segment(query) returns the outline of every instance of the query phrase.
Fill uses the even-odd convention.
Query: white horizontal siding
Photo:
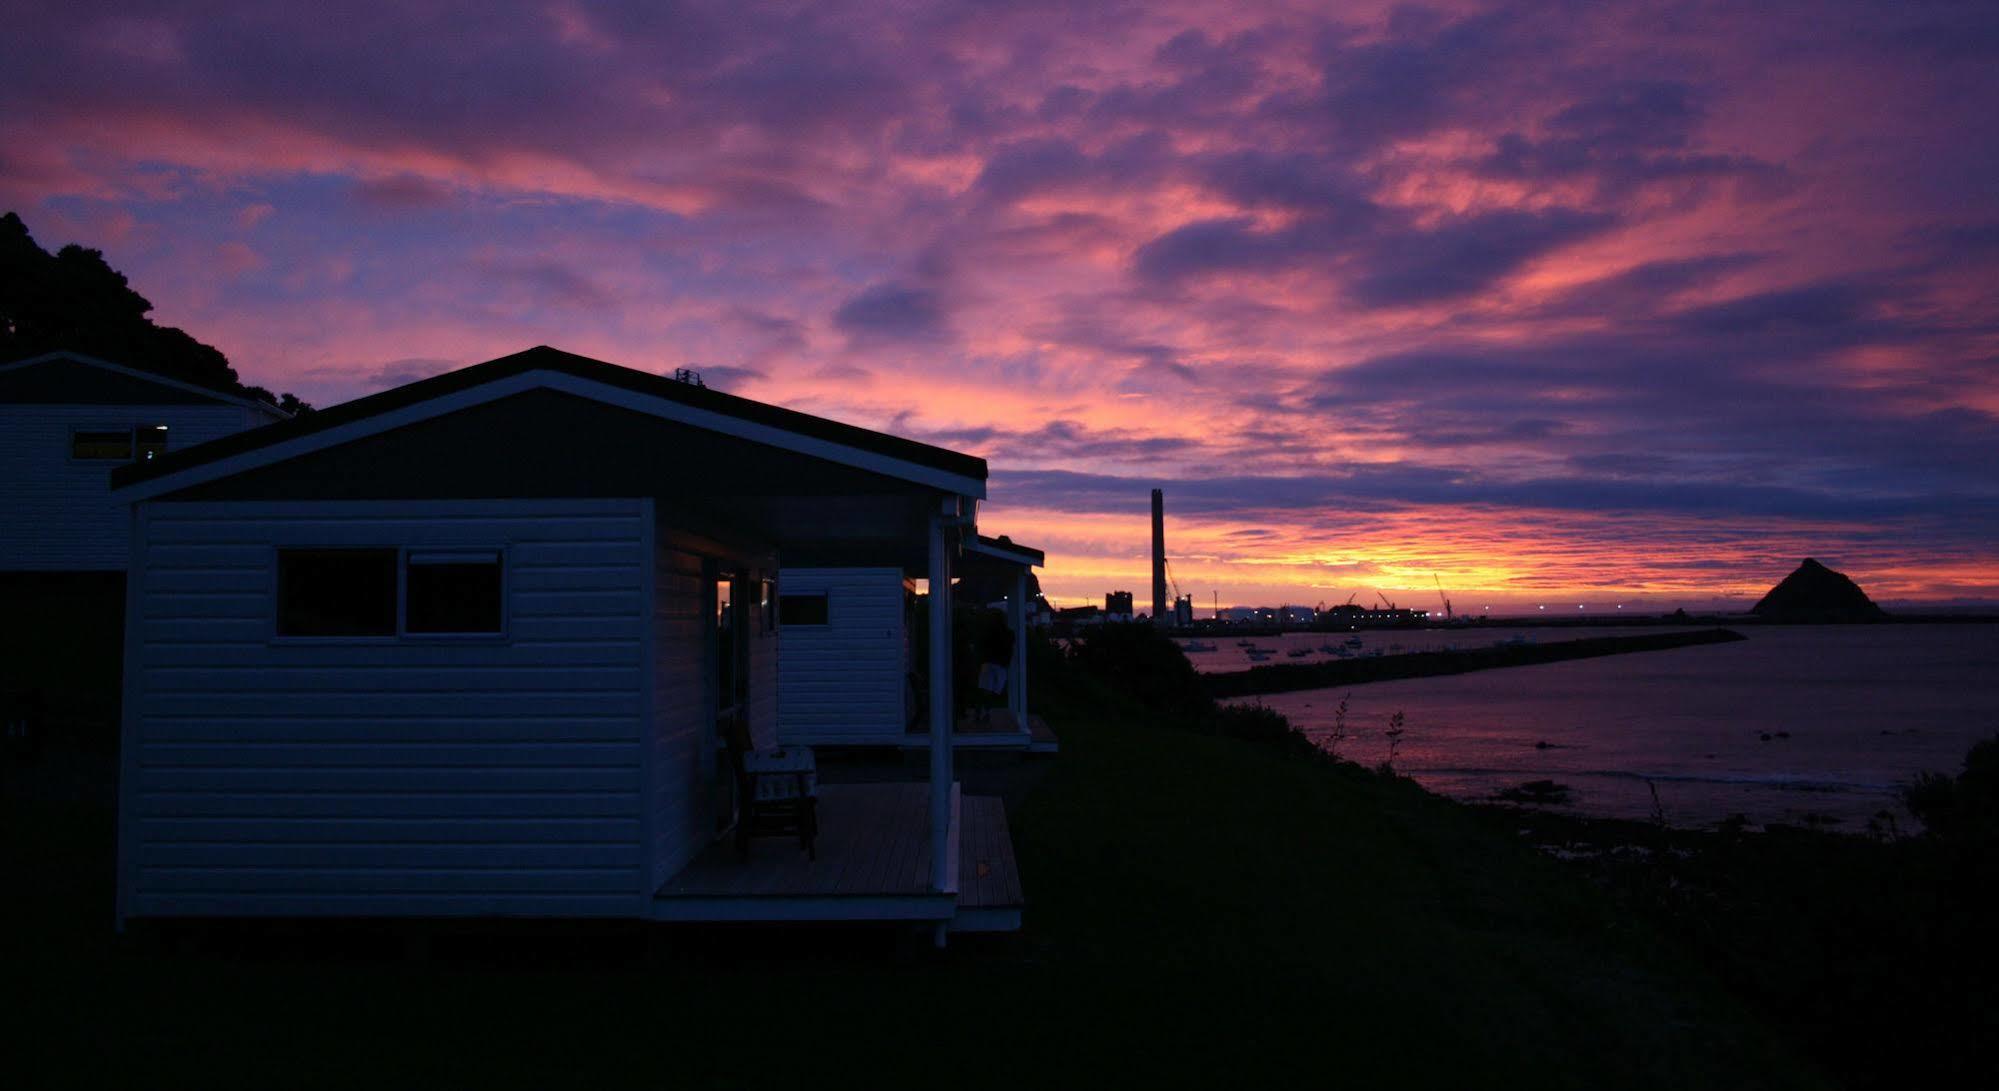
[[[138,425],[167,425],[169,452],[224,436],[266,422],[255,410],[229,405],[61,405],[0,403],[0,571],[124,570],[131,538],[124,505],[110,498],[110,472],[122,462],[71,459],[72,430],[123,430]]]
[[[903,574],[896,568],[785,568],[780,575],[781,594],[827,594],[829,622],[823,626],[785,626],[781,632],[778,725],[781,739],[796,744],[897,743],[904,739],[907,656]]]
[[[650,690],[643,653],[648,502],[548,501],[143,504],[131,578],[127,766],[121,786],[121,903],[126,914],[639,915],[646,898],[641,727]],[[275,549],[331,545],[506,549],[509,623],[506,638],[490,641],[278,642],[272,636]]]

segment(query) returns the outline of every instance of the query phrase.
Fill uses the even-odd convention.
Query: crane
[[[1445,616],[1448,621],[1454,617],[1451,601],[1448,595],[1442,587],[1440,577],[1433,571],[1433,579],[1436,583],[1437,589],[1444,608]]]
[[[1374,594],[1384,609],[1391,610],[1395,608],[1393,603],[1386,599],[1384,595],[1376,589]]]

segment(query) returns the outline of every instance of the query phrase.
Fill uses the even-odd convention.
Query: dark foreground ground
[[[112,814],[100,799],[9,796],[0,833],[0,962],[6,978],[0,1066],[9,1086],[847,1086],[1297,1085],[1581,1088],[1820,1087],[1814,1067],[1661,930],[1643,924],[1601,888],[1478,814],[1397,781],[1301,761],[1267,745],[1164,728],[1143,715],[1101,704],[1055,714],[1064,748],[1011,813],[1030,909],[1023,935],[957,938],[941,953],[902,930],[440,930],[418,946],[401,930],[224,928],[182,943],[111,935]]]

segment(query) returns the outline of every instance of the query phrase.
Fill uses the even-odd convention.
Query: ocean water
[[[1355,633],[1288,633],[1271,636],[1201,638],[1216,647],[1211,651],[1192,651],[1187,654],[1197,670],[1204,672],[1239,671],[1260,664],[1248,658],[1248,650],[1237,643],[1247,639],[1257,647],[1273,652],[1262,664],[1323,661],[1337,657],[1324,650],[1327,646],[1341,647],[1349,655],[1384,654],[1452,649],[1465,650],[1481,648],[1514,638],[1541,643],[1605,636],[1679,631],[1676,627],[1595,625],[1566,627],[1513,627],[1496,625],[1470,629],[1420,629],[1372,630]],[[1344,642],[1350,638],[1361,641],[1358,648],[1346,648]],[[1184,649],[1191,640],[1180,640]]]
[[[1531,780],[1552,779],[1571,788],[1570,812],[1646,820],[1657,806],[1674,826],[1704,826],[1738,813],[1755,823],[1822,821],[1855,832],[1885,809],[1907,830],[1896,790],[1922,770],[1957,772],[1971,743],[1999,733],[1999,625],[1898,625],[1844,627],[1744,627],[1741,642],[1266,696],[1260,699],[1327,746],[1340,698],[1350,694],[1340,755],[1372,765],[1388,756],[1384,731],[1395,711],[1406,717],[1395,768],[1440,794],[1476,801]],[[1369,645],[1475,646],[1511,633],[1439,631],[1364,634]],[[1219,651],[1194,656],[1203,669],[1239,669],[1247,665],[1231,640]],[[1618,630],[1527,630],[1542,643]],[[1317,646],[1323,636],[1281,638]]]

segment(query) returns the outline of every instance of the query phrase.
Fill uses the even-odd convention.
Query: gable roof
[[[275,419],[287,419],[290,415],[275,405],[170,378],[72,351],[58,350],[0,365],[0,403],[25,404],[224,404],[260,411]],[[94,370],[97,374],[80,383],[73,368],[53,368],[51,364],[71,364]]]
[[[402,386],[268,426],[227,436],[113,471],[112,486],[136,500],[205,482],[529,390],[553,389],[638,411],[974,497],[984,497],[987,468],[983,459],[543,346],[537,347]]]

